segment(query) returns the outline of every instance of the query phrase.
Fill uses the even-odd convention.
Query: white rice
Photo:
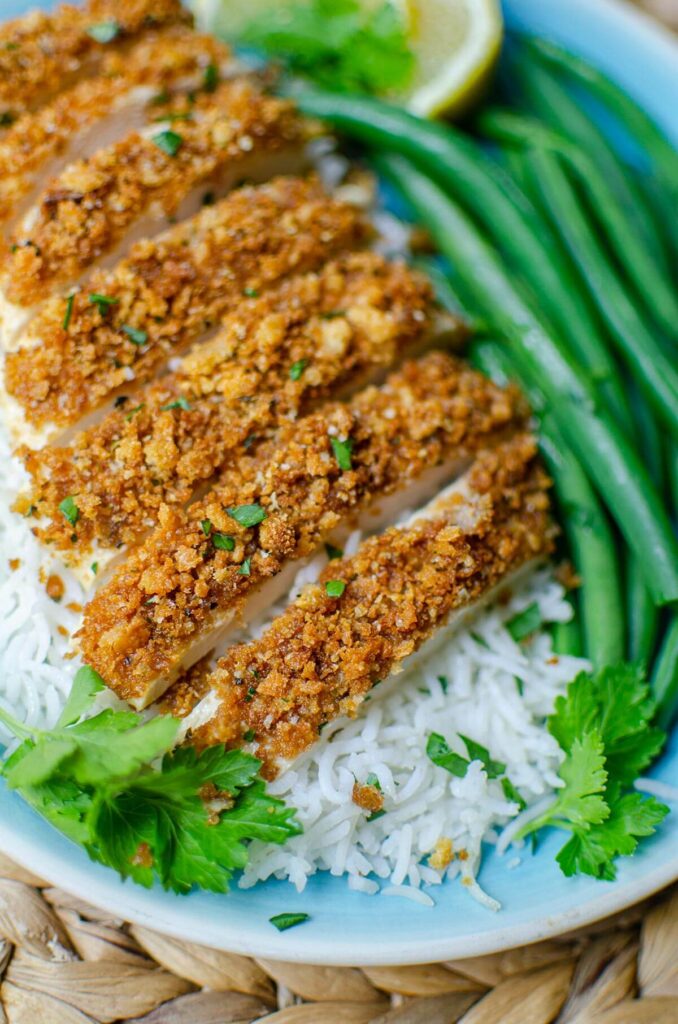
[[[459,732],[488,747],[493,758],[507,764],[507,774],[529,806],[526,815],[552,795],[562,754],[543,723],[557,696],[585,662],[567,657],[554,658],[549,633],[542,630],[529,644],[516,644],[506,627],[506,621],[535,600],[545,622],[565,621],[571,612],[563,590],[548,568],[541,568],[524,580],[509,599],[486,609],[427,658],[376,688],[357,719],[331,722],[320,741],[272,784],[271,791],[296,807],[304,832],[281,848],[253,842],[250,861],[239,884],[245,888],[272,876],[289,880],[299,892],[319,869],[346,878],[350,889],[370,894],[397,895],[431,906],[429,890],[446,878],[459,878],[470,893],[493,910],[498,906],[476,883],[483,841],[497,844],[500,851],[508,847],[520,809],[505,797],[499,780],[489,780],[480,762],[473,762],[461,780],[430,762],[424,750],[430,732],[441,732],[456,751],[466,756]],[[54,724],[68,692],[76,664],[66,658],[69,633],[76,629],[85,594],[70,574],[50,561],[31,533],[31,521],[8,511],[26,478],[22,467],[10,454],[6,440],[0,435],[0,700],[15,716],[39,727]],[[372,819],[351,800],[354,782],[365,783],[370,772],[377,776],[384,795],[384,815]],[[440,840],[451,840],[454,855],[447,869],[435,869],[427,862]],[[47,596],[44,582],[50,571],[58,572],[65,585],[65,595],[58,605]],[[322,554],[300,572],[290,595],[317,576],[327,560]],[[278,604],[246,632],[258,636],[281,608]],[[347,554],[355,551],[361,536],[356,533],[347,540]],[[9,568],[13,559],[21,559],[18,568]]]

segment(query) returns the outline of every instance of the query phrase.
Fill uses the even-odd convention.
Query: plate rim
[[[503,927],[498,916],[498,927],[473,935],[456,935],[423,941],[421,937],[393,940],[386,950],[360,944],[360,938],[305,936],[302,929],[280,935],[272,927],[270,936],[253,941],[223,918],[217,927],[213,921],[188,921],[175,915],[163,905],[148,911],[139,905],[139,896],[148,893],[127,882],[124,886],[113,873],[94,865],[102,874],[90,873],[82,885],[82,868],[77,859],[74,865],[58,844],[54,850],[41,848],[25,831],[4,822],[0,830],[0,851],[49,883],[73,895],[84,898],[115,916],[179,939],[238,954],[327,966],[395,966],[462,959],[499,952],[563,935],[633,906],[678,879],[678,854],[637,878],[613,883],[609,888],[601,884],[600,896],[590,897],[581,905]],[[660,64],[678,55],[678,43],[643,13],[624,0],[598,0],[594,17],[604,21],[610,19],[641,38],[645,47],[654,51]],[[568,0],[574,15],[591,19],[592,12],[586,0]]]

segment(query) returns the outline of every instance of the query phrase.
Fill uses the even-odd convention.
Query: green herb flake
[[[527,805],[526,802],[517,789],[508,777],[504,776],[501,780],[501,784],[504,795],[509,801],[516,803],[521,811],[525,809]]]
[[[441,687],[444,694],[447,694],[449,686],[449,682],[446,676],[442,675],[438,675],[437,679]]]
[[[71,322],[74,302],[75,300],[75,295],[71,294],[66,301],[66,308],[62,326],[64,331],[68,331]]]
[[[252,742],[256,737],[256,733],[253,729],[249,729],[244,732],[243,736],[244,742]]]
[[[345,582],[341,580],[328,580],[325,585],[325,589],[328,596],[332,598],[340,598],[344,593],[346,586]]]
[[[479,760],[483,765],[489,779],[495,779],[503,775],[506,770],[506,765],[501,762],[493,760],[490,756],[489,751],[485,747],[462,734],[458,734],[460,738],[466,747],[469,757],[471,761]]]
[[[152,136],[152,142],[168,156],[173,157],[177,155],[183,144],[183,139],[181,135],[169,129]]]
[[[217,66],[213,61],[205,67],[203,77],[203,87],[204,91],[211,93],[215,92],[219,83],[219,70]]]
[[[352,452],[354,445],[353,439],[348,438],[343,440],[330,436],[330,443],[335,457],[341,471],[350,471],[352,467]]]
[[[370,772],[367,777],[366,781],[366,785],[374,788],[381,792],[382,788],[376,773]]]
[[[325,548],[326,554],[329,561],[340,559],[342,559],[344,554],[343,550],[329,543],[325,543]]]
[[[212,529],[212,524],[209,519],[205,519],[201,521],[201,528],[205,536],[208,537],[210,536]]]
[[[126,421],[129,422],[133,419],[133,417],[145,407],[145,403],[142,403],[130,410],[125,417]]]
[[[435,733],[431,733],[427,741],[426,750],[427,755],[434,764],[444,769],[456,777],[464,778],[471,762],[452,750],[442,735]]]
[[[260,295],[260,291],[255,288],[249,287],[244,288],[242,293],[244,297],[257,299]]]
[[[133,344],[137,346],[142,346],[148,342],[148,333],[141,329],[139,329],[127,324],[122,324],[121,329],[128,337]]]
[[[183,396],[180,396],[177,400],[160,407],[162,411],[169,411],[177,409],[180,409],[184,411],[190,411],[191,406],[187,399]]]
[[[95,577],[98,573],[98,568],[99,570],[98,562],[93,562],[91,565],[91,572]]]
[[[232,536],[222,533],[214,533],[212,536],[212,540],[214,547],[220,550],[231,552],[235,549],[235,540]]]
[[[517,614],[506,623],[506,627],[512,638],[517,642],[524,640],[538,630],[542,624],[542,619],[538,604],[533,602],[522,611]]]
[[[121,26],[115,19],[111,19],[89,26],[86,33],[99,44],[107,44],[115,40],[121,32]]]
[[[251,573],[251,558],[247,557],[240,566],[237,574],[250,577]]]
[[[269,919],[270,923],[274,925],[277,930],[281,932],[297,926],[311,919],[308,913],[281,913],[274,916]]]
[[[300,359],[291,366],[289,374],[291,380],[297,382],[301,377],[308,364],[309,360],[307,359]]]
[[[111,307],[119,303],[119,299],[111,297],[98,293],[89,293],[89,302],[97,306],[99,312],[102,317],[106,316]]]
[[[245,528],[251,528],[263,522],[266,518],[266,514],[263,508],[258,504],[244,504],[246,505],[230,507],[227,511],[229,516]]]
[[[75,527],[79,518],[79,511],[74,496],[68,496],[60,502],[58,507],[60,512],[61,512],[71,527]]]
[[[367,822],[372,822],[382,817],[387,813],[384,809],[380,809],[371,813],[366,819]]]

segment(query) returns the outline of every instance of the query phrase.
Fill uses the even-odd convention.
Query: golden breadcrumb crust
[[[201,185],[206,188],[226,170],[235,172],[238,165],[258,156],[273,154],[303,144],[305,130],[291,103],[262,94],[248,79],[224,82],[213,94],[204,94],[190,106],[183,98],[176,113],[188,118],[160,124],[149,136],[134,131],[118,142],[68,166],[42,195],[36,210],[29,211],[30,228],[27,233],[21,224],[12,238],[5,266],[5,296],[11,303],[32,306],[61,283],[72,281],[103,255],[115,248],[129,229],[151,206],[169,221],[188,194]]]
[[[470,495],[457,494],[411,525],[393,528],[363,543],[355,556],[328,564],[317,584],[309,585],[258,641],[233,647],[220,662],[210,681],[201,677],[200,694],[209,686],[221,699],[218,714],[193,737],[199,746],[222,743],[237,747],[254,735],[257,756],[263,758],[268,776],[276,775],[279,760],[293,759],[316,740],[324,724],[341,715],[354,716],[371,688],[385,679],[443,625],[452,611],[471,606],[522,564],[551,550],[553,533],[548,514],[547,479],[537,459],[535,441],[528,435],[521,435],[478,458],[470,474]],[[346,586],[340,597],[329,596],[325,585],[331,580],[341,580]]]
[[[113,48],[124,47],[130,38],[145,30],[179,23],[192,24],[191,16],[178,0],[91,0],[85,7],[64,5],[51,13],[33,12],[0,25],[0,118],[9,123],[17,115],[34,109],[74,83],[79,78],[96,72]],[[117,35],[109,43],[99,43],[90,33],[91,28],[113,21],[117,27]]]
[[[244,298],[237,311],[226,318],[221,333],[186,356],[178,370],[135,394],[98,424],[78,434],[71,446],[21,452],[33,481],[32,493],[21,498],[21,507],[34,507],[36,515],[52,521],[35,529],[41,540],[82,557],[94,540],[109,550],[137,541],[157,519],[161,504],[185,504],[199,483],[210,480],[225,461],[242,454],[243,446],[261,442],[273,429],[309,410],[309,406],[369,372],[390,365],[401,353],[432,333],[437,312],[427,279],[400,263],[390,263],[373,252],[346,254],[317,272],[293,278],[258,297]],[[79,515],[75,530],[59,509],[61,501],[75,494]]]
[[[380,388],[368,387],[347,404],[332,403],[280,431],[278,437],[231,466],[207,497],[184,510],[161,507],[159,527],[132,555],[86,607],[78,642],[84,658],[123,699],[144,699],[154,682],[175,672],[188,652],[238,609],[254,586],[277,574],[288,559],[309,556],[336,526],[385,495],[406,488],[426,470],[451,457],[462,459],[522,420],[525,408],[516,390],[502,390],[455,358],[434,351],[419,361],[408,362]],[[228,511],[243,506],[257,506],[265,519],[252,527],[242,526]],[[350,448],[350,469],[346,463],[346,449]]]
[[[262,290],[286,276],[317,267],[336,251],[366,242],[369,232],[365,218],[353,207],[327,197],[315,179],[279,178],[265,185],[240,189],[155,239],[140,242],[114,270],[94,272],[85,291],[74,294],[69,317],[67,298],[51,298],[28,328],[25,347],[6,356],[5,389],[21,406],[27,421],[37,427],[55,428],[77,422],[83,415],[104,403],[111,393],[123,387],[132,388],[149,380],[170,355],[177,354],[215,325],[242,297],[244,290]],[[90,300],[91,293],[103,295],[111,301],[103,308]],[[144,344],[134,344],[127,330],[143,331]]]
[[[202,35],[182,26],[161,33],[148,33],[125,55],[114,52],[96,77],[84,80],[36,111],[23,115],[0,138],[0,223],[12,215],[17,203],[33,189],[38,172],[52,159],[64,153],[74,137],[109,114],[127,93],[141,85],[154,87],[159,91],[149,104],[149,118],[158,117],[166,107],[162,91],[176,82],[181,83],[212,65],[219,68],[230,57],[228,48],[209,35]]]

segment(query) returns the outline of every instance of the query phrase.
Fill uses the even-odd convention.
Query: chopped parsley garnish
[[[382,788],[376,773],[370,772],[367,777],[365,785],[375,788],[381,792]]]
[[[301,377],[308,364],[308,359],[300,359],[291,366],[289,374],[291,380],[298,381]]]
[[[342,549],[336,547],[329,543],[325,543],[325,549],[328,560],[335,560],[343,558],[344,553]]]
[[[177,409],[181,409],[184,411],[190,411],[191,407],[189,402],[184,396],[180,396],[177,400],[160,407],[162,411],[169,411]]]
[[[487,748],[460,733],[459,737],[463,742],[466,747],[470,760],[473,761],[477,760],[481,761],[489,779],[499,778],[506,770],[506,764],[492,759]]]
[[[183,143],[183,137],[170,129],[168,129],[151,137],[154,144],[170,157],[176,156],[180,149]]]
[[[461,778],[465,777],[470,761],[451,750],[448,744],[442,735],[435,733],[431,733],[427,741],[426,752],[432,762],[457,777]]]
[[[240,566],[238,570],[239,575],[247,576],[251,576],[251,557],[247,557]]]
[[[243,735],[243,739],[247,742],[252,742],[256,737],[256,732],[252,729],[247,729]]]
[[[281,932],[310,920],[310,916],[306,913],[281,913],[270,918],[269,921]]]
[[[257,298],[261,296],[259,290],[249,287],[244,288],[242,293],[244,297],[253,298]]]
[[[397,4],[385,2],[365,4],[362,0],[309,0],[305,3],[274,5],[267,18],[254,17],[240,38],[242,42],[258,48],[281,61],[290,69],[336,91],[386,93],[405,89],[415,69],[415,59],[409,48],[405,22]]]
[[[227,892],[234,871],[247,865],[249,839],[280,844],[300,832],[293,809],[267,794],[264,782],[258,776],[260,761],[239,750],[226,751],[221,744],[198,753],[190,746],[175,748],[180,721],[161,715],[147,721],[132,711],[106,709],[93,715],[93,701],[104,682],[90,667],[77,672],[70,697],[54,730],[47,731],[26,727],[0,707],[0,720],[23,742],[1,767],[9,788],[18,790],[28,803],[69,838],[84,847],[90,857],[149,888],[157,879],[165,889],[184,894],[195,886],[215,892]]]
[[[229,535],[221,533],[212,533],[212,540],[214,547],[220,550],[231,552],[235,549],[235,539]]]
[[[98,43],[105,44],[115,41],[121,30],[120,24],[116,20],[112,19],[88,26],[87,34]]]
[[[71,527],[75,527],[79,518],[79,511],[74,496],[68,496],[60,502],[58,507],[60,512],[62,513]]]
[[[145,403],[142,403],[130,410],[127,414],[125,418],[127,422],[131,421],[134,416],[145,407]]]
[[[66,332],[70,326],[75,298],[75,294],[71,294],[66,301],[66,308],[62,326]]]
[[[444,694],[447,694],[448,690],[449,684],[447,677],[438,674],[437,679],[440,684]]]
[[[368,822],[372,822],[382,817],[387,813],[384,809],[381,809],[370,813],[366,820]]]
[[[343,440],[330,436],[330,443],[335,457],[341,471],[349,471],[352,467],[352,459],[351,457],[354,444],[353,440],[349,438]]]
[[[501,779],[501,783],[504,795],[509,800],[516,803],[521,811],[525,809],[527,805],[525,801],[509,778],[505,776]]]
[[[201,528],[205,536],[209,537],[211,533],[212,529],[212,524],[209,519],[205,519],[201,521]]]
[[[266,517],[264,509],[258,504],[247,504],[240,506],[232,507],[227,510],[229,516],[245,528],[251,528],[263,522]]]
[[[338,598],[342,596],[345,590],[346,585],[344,581],[340,580],[330,580],[326,582],[325,587],[327,595],[332,598]]]
[[[525,639],[539,629],[542,623],[541,614],[537,602],[533,602],[506,623],[507,630],[515,641],[519,642]]]
[[[570,836],[556,858],[565,876],[581,873],[608,880],[616,878],[616,857],[634,853],[641,837],[652,835],[668,812],[668,808],[653,797],[646,797],[633,789],[634,782],[660,753],[666,738],[665,733],[651,725],[656,709],[641,666],[621,664],[604,668],[592,675],[580,673],[568,687],[566,695],[557,698],[554,713],[548,720],[549,731],[566,755],[559,771],[563,786],[557,790],[552,805],[536,819],[526,824],[517,837],[523,838],[546,826],[564,829]]]
[[[141,329],[139,329],[127,324],[121,325],[121,329],[129,338],[134,345],[141,346],[145,344],[148,340],[148,333]]]
[[[98,293],[89,293],[89,302],[97,306],[99,312],[102,317],[105,317],[111,307],[119,303],[119,299],[111,297]]]
[[[212,62],[204,68],[203,83],[203,90],[209,93],[213,93],[217,88],[219,81],[219,68]]]
[[[92,574],[96,576],[98,573],[98,562],[94,562],[93,564],[92,562],[91,568]]]

